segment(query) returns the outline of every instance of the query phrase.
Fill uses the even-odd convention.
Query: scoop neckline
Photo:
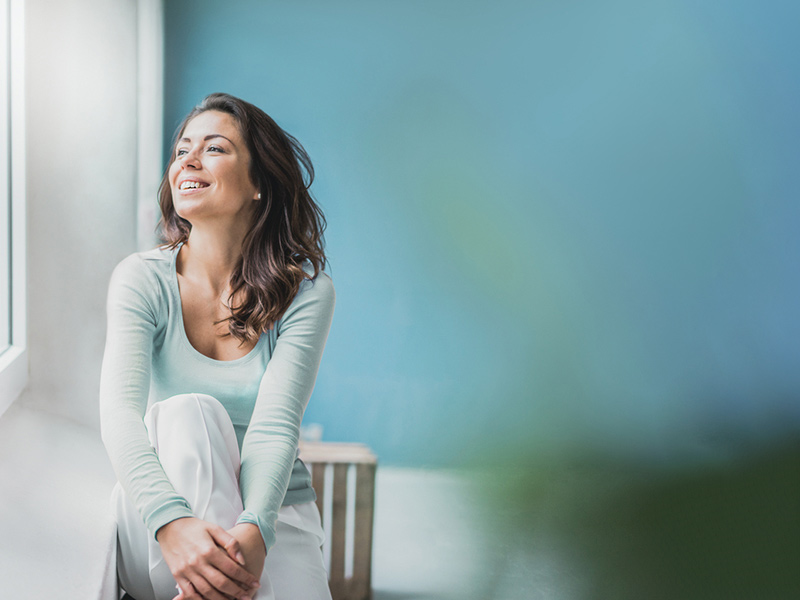
[[[221,360],[212,358],[204,354],[195,348],[190,341],[186,332],[180,290],[177,273],[177,257],[183,241],[173,249],[170,265],[170,281],[176,298],[177,314],[177,325],[179,329],[179,334],[190,353],[198,359],[213,365],[233,365],[247,362],[257,355],[257,352],[264,341],[265,335],[261,334],[255,346],[246,355],[230,360]]]

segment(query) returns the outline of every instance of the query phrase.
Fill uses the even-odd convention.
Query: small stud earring
[[[260,200],[261,198],[262,197],[260,191],[257,196],[257,199]]]

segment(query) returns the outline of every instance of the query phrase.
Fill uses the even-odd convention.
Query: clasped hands
[[[198,518],[180,518],[164,525],[157,531],[156,536],[166,563],[177,583],[178,592],[174,600],[251,600],[258,587],[267,551],[258,527],[248,523],[239,524],[226,531],[221,527]]]

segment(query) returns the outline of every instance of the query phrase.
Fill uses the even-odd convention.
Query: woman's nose
[[[199,168],[200,164],[199,157],[195,151],[189,151],[181,157],[184,168]]]

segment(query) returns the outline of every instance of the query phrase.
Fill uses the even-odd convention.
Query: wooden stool
[[[371,566],[376,458],[366,445],[354,443],[300,442],[300,459],[310,467],[320,515],[324,520],[324,502],[326,496],[331,495],[331,523],[323,522],[323,527],[330,541],[330,558],[329,581],[333,600],[372,600],[371,579]],[[353,566],[352,577],[345,578],[345,563],[347,504],[347,475],[351,465],[355,466],[355,503],[353,530]],[[329,463],[333,470],[333,490],[325,487],[325,471]]]

